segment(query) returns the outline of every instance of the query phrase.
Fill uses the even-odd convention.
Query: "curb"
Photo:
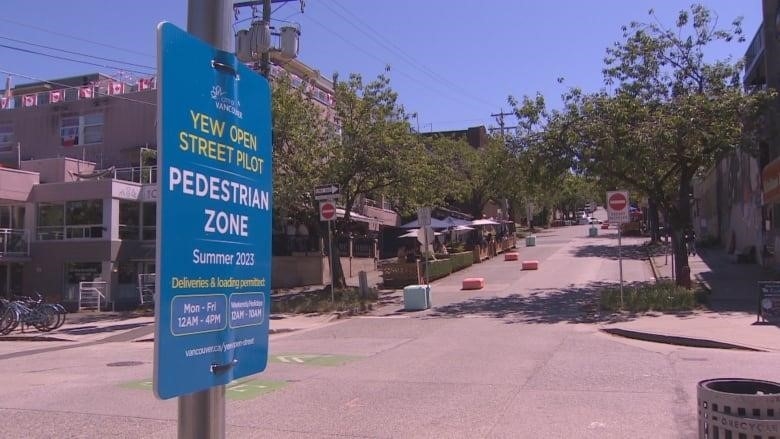
[[[603,328],[599,331],[612,335],[633,339],[681,346],[705,348],[718,349],[743,350],[757,352],[769,352],[767,350],[704,339],[664,335],[634,331],[617,328]]]

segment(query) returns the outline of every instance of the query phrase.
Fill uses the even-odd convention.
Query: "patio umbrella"
[[[457,225],[459,226],[455,226],[452,230],[457,231],[461,231],[474,230],[474,228],[466,225]]]
[[[476,219],[471,222],[470,225],[475,226],[492,225],[496,225],[500,224],[500,223],[491,219]]]
[[[419,229],[413,229],[404,234],[399,236],[399,238],[417,238],[418,236]],[[434,232],[434,236],[437,236],[442,234],[439,232]]]
[[[442,229],[450,227],[451,225],[444,221],[436,218],[430,218],[431,222],[430,226],[435,229]],[[415,220],[408,223],[402,225],[399,227],[408,229],[415,228],[419,228],[420,226],[418,220]]]

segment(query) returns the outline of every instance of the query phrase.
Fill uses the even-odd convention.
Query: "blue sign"
[[[165,399],[208,389],[264,370],[267,364],[271,270],[272,156],[271,135],[271,96],[267,80],[241,63],[233,54],[218,50],[169,23],[158,26],[158,145],[159,193],[157,211],[157,288],[154,378],[154,389],[159,398]]]

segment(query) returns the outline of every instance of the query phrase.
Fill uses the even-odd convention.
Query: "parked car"
[[[592,217],[588,217],[588,224],[601,224],[602,222],[602,220]]]

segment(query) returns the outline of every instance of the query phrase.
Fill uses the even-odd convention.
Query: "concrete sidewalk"
[[[780,328],[776,325],[757,322],[758,294],[757,282],[763,280],[778,280],[778,273],[755,264],[737,264],[721,249],[708,248],[689,258],[692,279],[699,282],[709,290],[707,308],[686,313],[672,314],[650,313],[622,322],[606,324],[601,327],[613,334],[652,341],[701,347],[740,348],[767,351],[780,351]],[[672,261],[670,255],[661,254],[649,258],[657,279],[672,279]]]

